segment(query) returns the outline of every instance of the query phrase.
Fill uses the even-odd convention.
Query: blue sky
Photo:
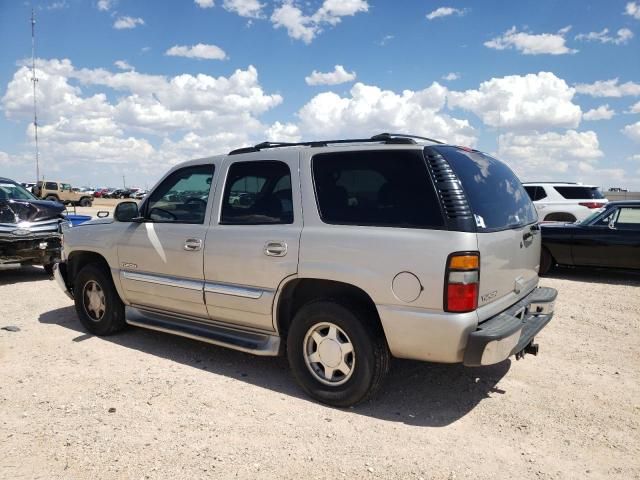
[[[318,0],[314,1],[204,0],[159,1],[107,0],[45,0],[32,2],[36,13],[40,150],[42,174],[82,185],[119,186],[125,173],[128,185],[151,186],[169,166],[186,159],[226,152],[232,148],[267,140],[303,140],[368,136],[384,131],[403,131],[476,147],[507,161],[523,180],[564,180],[640,189],[640,1],[432,1]],[[0,174],[24,181],[35,178],[31,75],[26,65],[31,55],[29,2],[0,0]]]

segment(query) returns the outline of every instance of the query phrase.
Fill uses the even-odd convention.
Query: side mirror
[[[139,212],[137,203],[132,201],[126,201],[118,204],[115,209],[114,213],[114,217],[117,221],[122,222],[131,222],[139,218]]]

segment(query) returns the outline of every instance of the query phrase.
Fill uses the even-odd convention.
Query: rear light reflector
[[[475,310],[477,307],[478,291],[478,284],[450,284],[447,287],[447,311],[452,312],[467,312]]]
[[[479,254],[476,252],[466,252],[462,253],[456,253],[449,256],[445,277],[445,301],[444,310],[450,312],[464,313],[472,311],[476,309],[478,305],[479,279]]]
[[[603,203],[595,202],[580,202],[579,205],[586,207],[590,209],[595,209],[603,207],[604,204]]]

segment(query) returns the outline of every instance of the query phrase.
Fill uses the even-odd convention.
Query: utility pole
[[[125,175],[122,176],[123,180],[123,188],[126,189]]]
[[[36,85],[38,81],[36,74],[35,63],[35,15],[34,10],[32,7],[31,22],[32,52],[32,76],[31,80],[33,84],[33,102],[34,120],[35,148],[36,172],[36,183],[40,180],[39,163],[38,129],[37,112]]]

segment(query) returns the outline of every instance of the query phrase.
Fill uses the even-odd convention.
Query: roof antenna
[[[32,54],[32,76],[31,80],[33,84],[33,101],[34,121],[33,121],[35,137],[35,149],[36,171],[36,183],[40,180],[39,169],[39,157],[38,134],[37,108],[36,91],[36,85],[38,81],[36,74],[35,61],[35,14],[32,6],[31,19]]]

